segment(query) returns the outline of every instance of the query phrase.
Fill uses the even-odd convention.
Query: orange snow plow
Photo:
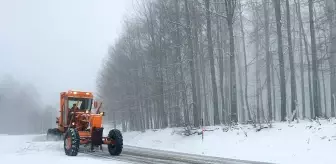
[[[93,101],[93,94],[90,92],[76,91],[70,90],[67,92],[61,92],[60,97],[60,111],[59,115],[56,119],[57,128],[48,129],[47,136],[47,140],[53,139],[60,140],[64,140],[64,150],[66,155],[71,156],[75,156],[78,154],[80,145],[91,148],[88,150],[93,152],[95,148],[100,148],[102,151],[102,145],[104,144],[108,145],[108,150],[111,155],[118,155],[122,152],[123,146],[123,138],[121,133],[118,129],[114,129],[110,130],[108,136],[103,137],[103,128],[102,124],[105,113],[100,111],[102,104],[101,102]],[[92,108],[96,108],[96,112],[92,112]]]

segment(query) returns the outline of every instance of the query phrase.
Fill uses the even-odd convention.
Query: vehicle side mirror
[[[98,102],[96,101],[95,100],[93,104],[94,108],[97,108],[98,106]]]

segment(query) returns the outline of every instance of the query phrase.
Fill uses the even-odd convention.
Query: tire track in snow
[[[117,160],[133,163],[133,162],[137,163],[156,164],[270,164],[270,163],[250,161],[223,158],[206,156],[175,152],[160,150],[144,148],[130,146],[124,145],[124,148],[120,156],[111,156],[108,152],[106,147],[104,144],[104,152],[93,152],[93,153],[81,151],[81,152],[92,156],[101,157],[106,159]]]
[[[107,153],[109,152],[103,153],[105,152],[93,152],[93,153],[81,151],[81,153],[95,157],[100,158],[102,158],[115,161],[120,161],[129,163],[140,164],[188,164],[179,162],[171,161],[163,159],[152,158],[137,156],[125,154],[121,154],[120,156],[112,156]]]

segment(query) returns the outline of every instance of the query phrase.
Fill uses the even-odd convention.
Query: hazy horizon
[[[36,0],[30,1],[16,0],[8,1],[0,0],[0,52],[2,59],[2,63],[0,66],[0,76],[9,75],[22,83],[30,83],[34,85],[41,97],[43,105],[49,105],[56,106],[58,103],[58,97],[60,92],[70,89],[76,89],[92,91],[96,91],[96,76],[101,66],[103,58],[107,55],[108,47],[113,44],[121,30],[123,23],[123,18],[132,6],[132,0],[122,1],[110,1],[106,0],[100,1],[54,1]]]

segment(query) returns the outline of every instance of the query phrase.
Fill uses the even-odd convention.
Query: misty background
[[[104,102],[103,110],[107,112],[106,120],[116,125],[121,125],[122,131],[187,126],[198,127],[202,125],[232,125],[236,123],[268,124],[274,121],[292,121],[296,119],[311,119],[335,117],[336,51],[336,0],[172,0],[86,1],[0,1],[0,52],[2,64],[0,65],[1,85],[0,111],[5,113],[1,115],[0,121],[8,122],[7,114],[15,115],[19,119],[14,125],[28,124],[19,128],[31,132],[37,132],[47,126],[55,126],[55,122],[48,119],[58,109],[59,92],[70,89],[91,90]],[[3,133],[14,133],[19,131],[3,129]]]
[[[12,126],[1,126],[0,133],[34,133],[42,131],[47,128],[56,127],[55,119],[59,106],[59,93],[71,89],[78,89],[96,92],[96,78],[102,62],[108,51],[108,46],[113,44],[121,30],[123,18],[128,11],[132,11],[133,4],[132,0],[113,1],[107,0],[94,1],[86,0],[76,0],[72,1],[62,0],[57,1],[35,0],[0,0],[0,113],[0,122],[2,125],[9,124]],[[46,121],[42,124],[42,118]]]

